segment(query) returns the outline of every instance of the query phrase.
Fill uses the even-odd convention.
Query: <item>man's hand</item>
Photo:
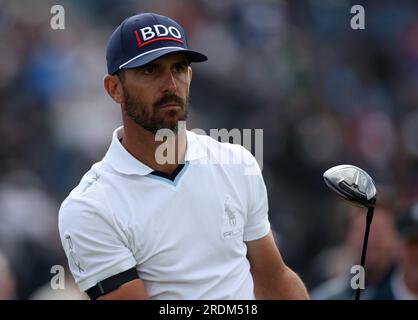
[[[268,235],[260,239],[252,241],[246,242],[247,248],[247,257],[250,263],[251,271],[254,281],[254,287],[256,299],[282,299],[286,300],[297,299],[309,299],[307,291],[301,279],[289,268],[285,264],[275,243],[271,230]]]

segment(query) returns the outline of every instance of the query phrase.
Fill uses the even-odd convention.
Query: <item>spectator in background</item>
[[[374,215],[369,237],[365,270],[365,289],[362,295],[362,299],[392,299],[383,288],[387,287],[396,264],[397,264],[397,238],[394,218],[395,214],[394,207],[386,196],[379,199]],[[342,267],[343,273],[319,285],[310,292],[312,299],[319,300],[348,300],[354,298],[355,291],[351,287],[351,278],[355,275],[350,273],[351,267],[359,263],[360,256],[363,242],[365,225],[365,218],[364,209],[353,207],[349,207],[347,227],[343,245],[340,249],[339,257],[345,260],[345,267]],[[335,263],[336,258],[330,262]],[[328,261],[324,261],[325,266]]]
[[[389,297],[398,300],[418,300],[418,202],[417,202],[399,217],[397,223],[397,227],[400,237],[400,261],[396,270],[393,274],[390,282],[388,286],[381,288],[382,296]]]

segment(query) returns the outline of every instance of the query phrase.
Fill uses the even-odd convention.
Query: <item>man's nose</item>
[[[170,71],[168,71],[164,79],[164,92],[167,93],[173,93],[177,92],[177,87],[176,80],[172,72]]]

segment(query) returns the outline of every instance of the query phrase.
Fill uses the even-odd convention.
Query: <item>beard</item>
[[[129,93],[124,87],[124,110],[128,117],[135,122],[135,123],[151,133],[155,135],[160,129],[168,129],[176,133],[178,129],[178,121],[186,121],[188,114],[188,108],[189,96],[187,95],[186,100],[172,93],[167,94],[153,104],[151,107],[146,105],[139,97]],[[182,108],[179,110],[171,110],[167,112],[159,112],[159,108],[164,105],[170,103],[177,103]]]

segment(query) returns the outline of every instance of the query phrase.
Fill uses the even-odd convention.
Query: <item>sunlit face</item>
[[[123,112],[134,122],[148,131],[154,134],[160,129],[168,129],[177,132],[178,121],[185,121],[187,117],[187,112],[190,85],[192,72],[188,62],[184,54],[180,53],[174,53],[162,57],[142,67],[124,70],[122,81],[124,100],[122,104]]]

